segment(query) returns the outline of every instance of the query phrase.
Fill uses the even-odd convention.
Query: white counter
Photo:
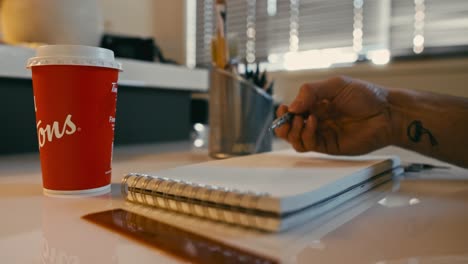
[[[304,225],[280,234],[265,234],[217,223],[155,211],[151,215],[158,220],[214,238],[222,238],[225,243],[272,257],[288,263],[468,263],[468,172],[459,168],[454,168],[446,171],[442,170],[410,175],[396,186],[393,192],[386,190],[373,190]],[[123,174],[133,171],[152,172],[162,169],[209,160],[206,150],[193,150],[188,142],[121,147],[116,148],[114,153],[112,194],[90,198],[68,199],[49,198],[42,195],[41,174],[38,154],[28,154],[0,157],[0,202],[1,214],[0,239],[0,263],[178,263],[183,262],[157,249],[146,246],[81,219],[83,215],[113,208],[121,208],[147,215],[149,211],[122,201],[119,183]],[[404,161],[438,162],[403,150],[391,147],[380,150],[379,154],[399,154]],[[187,250],[197,254],[187,243]]]
[[[121,58],[116,58],[116,60],[122,63],[124,71],[119,76],[119,84],[124,85],[128,85],[141,87],[170,89],[194,91],[208,91],[208,71],[204,69],[190,69],[184,66],[155,63]],[[31,79],[31,71],[25,68],[27,59],[35,55],[35,49],[5,45],[0,45],[0,77],[19,78]]]

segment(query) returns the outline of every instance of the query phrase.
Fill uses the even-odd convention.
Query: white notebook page
[[[291,149],[222,160],[215,160],[198,164],[179,167],[153,173],[155,176],[187,181],[199,184],[218,186],[245,192],[249,191],[257,193],[267,193],[271,196],[273,204],[265,205],[268,209],[281,213],[300,209],[361,182],[390,169],[399,166],[399,161],[398,157],[382,156],[337,157],[312,152],[306,153],[298,153]]]

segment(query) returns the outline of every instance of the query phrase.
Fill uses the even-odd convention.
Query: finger
[[[316,151],[334,155],[342,155],[340,144],[340,140],[339,136],[341,130],[339,125],[335,121],[331,120],[320,121],[320,125],[317,125],[316,132]]]
[[[338,140],[338,136],[337,131],[336,131],[330,127],[326,127],[326,128],[319,132],[322,136],[324,149],[324,152],[328,154],[337,155],[341,154],[340,150],[340,146]]]
[[[281,126],[277,128],[274,130],[276,135],[279,137],[284,139],[287,140],[288,134],[291,127],[292,126],[288,123],[286,123]],[[277,117],[281,116],[287,112],[288,111],[288,107],[284,105],[280,105],[277,110],[276,113]]]
[[[308,116],[305,126],[302,132],[302,141],[305,149],[308,150],[315,150],[316,148],[316,138],[317,120],[315,116],[311,115]]]
[[[288,123],[286,123],[279,127],[278,127],[274,130],[276,135],[280,138],[281,138],[288,141],[288,135],[291,128],[291,125]]]
[[[281,105],[277,108],[276,113],[276,117],[279,117],[283,115],[288,111],[288,107],[285,105]]]
[[[293,119],[291,128],[288,134],[288,140],[296,151],[300,152],[304,152],[305,150],[304,146],[303,145],[301,135],[304,125],[304,120],[302,116],[296,115]]]

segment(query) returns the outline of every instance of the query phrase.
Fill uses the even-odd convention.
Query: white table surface
[[[371,191],[304,225],[279,234],[266,234],[211,222],[156,211],[152,216],[163,222],[167,222],[215,238],[223,237],[224,242],[269,256],[286,263],[468,263],[468,171],[456,167],[446,171],[436,170],[424,173],[407,175],[405,179],[395,184],[394,191]],[[123,174],[133,171],[152,172],[162,169],[209,160],[206,149],[193,149],[188,142],[118,147],[114,151],[112,192],[108,195],[84,198],[53,198],[43,196],[42,192],[39,154],[25,154],[0,157],[0,212],[1,216],[0,235],[0,263],[178,263],[183,262],[159,250],[143,245],[81,219],[82,215],[114,208],[122,208],[148,215],[148,211],[122,201],[119,183]],[[438,162],[394,147],[378,150],[378,154],[399,154],[404,161]]]

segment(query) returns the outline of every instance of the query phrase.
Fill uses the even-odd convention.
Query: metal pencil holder
[[[271,151],[272,147],[272,134],[269,130],[273,117],[273,100],[271,95],[267,94],[264,90],[245,80],[239,76],[227,71],[216,68],[212,68],[210,75],[209,126],[210,124],[209,137],[209,155],[215,158],[225,158],[262,152]]]

